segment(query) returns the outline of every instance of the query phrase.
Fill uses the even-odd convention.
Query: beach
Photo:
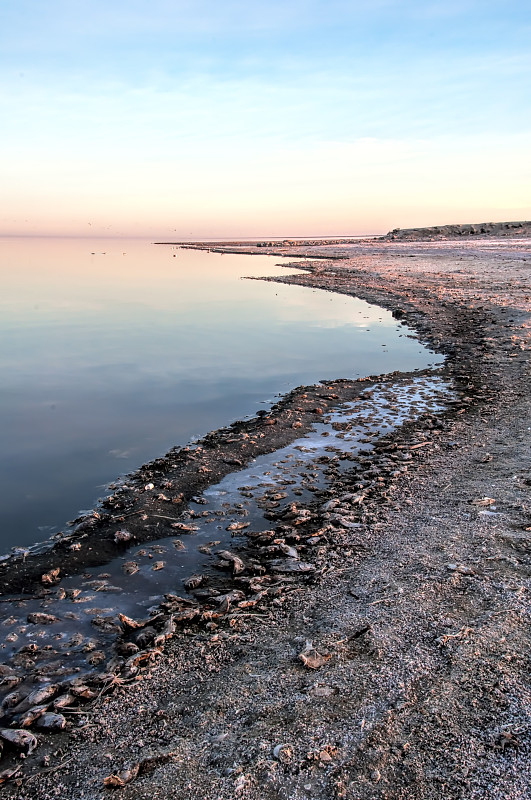
[[[115,681],[103,682],[87,704],[80,700],[59,733],[36,733],[39,746],[23,761],[14,747],[1,765],[13,773],[3,788],[7,798],[102,798],[114,787],[123,798],[364,798],[523,798],[530,795],[529,591],[530,541],[529,354],[531,295],[531,239],[519,230],[437,231],[367,240],[194,245],[198,247],[307,257],[302,274],[266,279],[350,294],[386,308],[417,332],[421,342],[447,358],[441,369],[300,387],[265,414],[214,433],[192,451],[185,449],[140,469],[135,484],[109,501],[106,520],[90,515],[56,553],[0,567],[5,592],[42,586],[42,576],[58,567],[70,573],[91,563],[86,550],[71,545],[98,540],[98,557],[115,555],[134,491],[152,484],[156,495],[135,497],[146,515],[165,516],[164,482],[179,472],[184,502],[258,457],[288,446],[340,405],[377,402],[399,416],[398,397],[420,380],[426,393],[435,381],[443,381],[452,391],[382,436],[369,435],[371,446],[356,453],[345,469],[325,461],[327,471],[309,501],[269,508],[273,536],[248,544],[257,565],[254,577],[241,584],[235,558],[248,559],[242,543],[219,583],[225,598],[235,591],[222,613],[191,613],[154,647],[131,675],[117,662]],[[291,572],[260,570],[261,547],[290,547]],[[161,533],[127,520],[127,529],[139,544]],[[186,607],[175,601],[175,617]]]

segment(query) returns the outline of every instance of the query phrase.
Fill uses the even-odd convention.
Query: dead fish
[[[245,570],[245,566],[243,561],[237,556],[229,551],[223,550],[216,552],[219,558],[232,564],[232,570],[235,575],[239,574]]]
[[[5,678],[10,676],[14,674],[14,670],[13,667],[9,666],[9,668],[7,664],[0,664],[0,678]]]
[[[97,641],[93,639],[87,639],[84,644],[82,648],[81,649],[84,653],[91,652],[96,649],[97,649],[98,645]]]
[[[10,617],[6,618],[2,623],[3,626],[10,626],[16,623],[18,619],[13,616]]]
[[[65,590],[66,592],[66,597],[69,599],[74,599],[78,597],[81,594],[82,590],[78,588],[71,588]]]
[[[148,651],[143,651],[136,654],[127,659],[125,663],[125,674],[134,675],[138,669],[138,666],[144,662],[154,660],[155,657],[163,655],[162,650],[155,648]]]
[[[16,714],[24,712],[35,706],[38,706],[44,704],[54,696],[59,691],[59,684],[47,684],[39,687],[28,695],[20,704],[13,709]]]
[[[201,622],[209,622],[213,620],[217,620],[225,614],[220,610],[213,611],[215,610],[208,609],[201,613]]]
[[[34,653],[39,651],[39,646],[35,643],[30,643],[30,644],[23,646],[19,651],[19,653]]]
[[[117,673],[121,672],[121,670],[124,664],[124,659],[119,655],[115,655],[106,663],[106,672],[93,677],[92,681],[99,683],[107,683],[110,679],[113,683],[119,683],[120,681]]]
[[[306,523],[312,519],[312,515],[310,511],[302,510],[297,517],[290,520],[293,525],[297,526],[302,525]]]
[[[63,708],[66,708],[72,705],[76,702],[76,697],[72,693],[68,692],[56,698],[53,702],[53,708],[56,710]]]
[[[24,679],[24,678],[13,673],[0,677],[0,686],[5,687],[12,688],[20,684]]]
[[[93,651],[87,659],[87,662],[93,666],[97,666],[103,663],[106,659],[105,653],[102,651]]]
[[[199,608],[187,608],[189,609],[184,609],[175,613],[174,618],[175,622],[180,622],[189,621],[193,619],[198,616],[199,612]]]
[[[220,604],[226,600],[232,603],[239,602],[245,598],[245,593],[239,589],[235,589],[223,595],[219,595],[212,600],[216,603]]]
[[[219,612],[223,614],[227,613],[232,603],[237,603],[245,598],[245,594],[240,590],[234,590],[224,595],[221,595],[215,598],[215,602],[219,605]]]
[[[169,602],[167,603],[174,604],[195,605],[195,600],[189,598],[185,598],[175,594],[171,593],[166,593],[164,596],[165,600]]]
[[[152,571],[157,571],[163,569],[165,565],[165,562],[163,561],[158,561],[151,567]]]
[[[121,671],[124,663],[124,659],[115,655],[108,663],[106,666],[107,671],[93,676],[91,680],[99,685],[120,685],[121,680],[116,673]]]
[[[97,616],[90,619],[91,624],[103,631],[109,633],[120,633],[121,629],[119,625],[110,618]]]
[[[199,530],[198,526],[192,524],[188,524],[181,522],[175,522],[171,524],[171,527],[180,530],[188,532],[195,532]]]
[[[8,768],[0,772],[0,785],[7,781],[19,776],[22,768],[19,764],[15,768]]]
[[[129,783],[137,777],[140,765],[136,764],[129,769],[125,769],[117,773],[112,774],[106,777],[103,782],[105,786],[108,786],[118,788],[124,787],[128,783]]]
[[[267,590],[263,590],[248,598],[238,602],[238,608],[246,608],[255,606],[263,597],[267,595]]]
[[[22,728],[26,728],[31,726],[34,722],[46,712],[48,708],[48,704],[42,704],[44,705],[35,706],[30,709],[26,712],[17,720],[17,724]]]
[[[187,590],[192,590],[199,587],[202,583],[204,579],[204,576],[200,574],[194,574],[188,578],[184,581],[184,585]]]
[[[41,582],[45,585],[51,585],[59,581],[60,568],[55,568],[49,572],[42,575],[41,578]]]
[[[299,558],[297,550],[295,548],[284,543],[281,543],[279,546],[280,549],[287,557],[297,559]]]
[[[138,652],[140,648],[132,642],[121,642],[117,645],[117,649],[120,654],[127,657]]]
[[[118,617],[124,628],[133,630],[144,627],[151,624],[155,621],[158,621],[166,617],[163,613],[159,613],[154,616],[148,618],[143,620],[135,620],[119,612]]]
[[[20,667],[26,671],[33,670],[35,666],[35,659],[26,654],[17,653],[13,656],[12,661],[15,666]],[[11,682],[9,685],[12,686]]]
[[[97,698],[97,692],[92,689],[84,684],[73,684],[70,688],[70,692],[75,696],[87,700],[91,700]]]
[[[95,527],[100,519],[100,514],[93,512],[82,519],[81,520],[75,529],[75,533],[85,530],[89,530]]]
[[[250,523],[233,522],[225,529],[228,531],[237,531],[242,530],[248,527],[250,527]]]
[[[50,712],[47,712],[38,718],[35,724],[40,729],[51,731],[63,730],[66,726],[66,719],[63,715]]]
[[[475,506],[482,507],[493,505],[496,501],[494,498],[485,497],[481,498],[474,499],[469,501],[470,504]]]
[[[27,623],[46,625],[52,624],[60,621],[60,619],[54,615],[38,612],[34,612],[27,615]]]
[[[137,573],[140,569],[137,563],[133,561],[130,561],[123,564],[122,569],[125,574],[133,575]]]
[[[119,612],[118,617],[119,619],[125,629],[135,629],[143,627],[143,626],[148,623],[144,622],[139,622]]]
[[[174,635],[176,631],[176,627],[173,615],[171,615],[165,623],[160,633],[156,637],[154,641],[155,647],[160,647],[163,643],[169,639]]]
[[[256,541],[261,542],[267,542],[271,539],[276,537],[277,535],[276,531],[272,530],[263,531],[252,533],[247,533],[246,535]]]
[[[107,584],[103,585],[96,589],[97,592],[120,592],[124,590],[120,587],[106,583]]]
[[[0,728],[0,738],[13,744],[14,746],[25,749],[28,755],[32,753],[37,746],[37,740],[35,736],[27,731],[19,729],[10,729]]]
[[[25,694],[19,691],[15,691],[6,695],[3,699],[0,707],[3,709],[9,709],[13,708],[23,701]]]
[[[300,561],[295,559],[288,558],[286,559],[276,559],[270,562],[270,567],[273,572],[282,573],[307,573],[315,571],[315,566],[309,563]]]
[[[85,581],[83,585],[87,586],[96,591],[100,589],[108,584],[108,579],[92,579],[94,580]]]
[[[475,575],[474,570],[470,567],[466,565],[450,563],[446,565],[448,570],[452,572],[456,572],[463,575],[468,576]]]
[[[174,539],[173,542],[174,547],[179,550],[184,550],[187,548],[186,547],[182,541],[178,539]]]
[[[153,642],[157,634],[156,629],[150,626],[148,626],[137,631],[132,637],[132,641],[141,649],[143,649]]]
[[[165,636],[166,639],[171,637],[175,632],[176,628],[173,615],[170,615],[166,621],[162,629],[161,634]]]

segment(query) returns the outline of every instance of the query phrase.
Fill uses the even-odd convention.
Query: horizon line
[[[368,233],[364,234],[351,234],[293,235],[231,236],[224,236],[216,237],[210,236],[187,238],[182,238],[177,241],[181,242],[230,241],[253,241],[309,239],[356,238],[365,238],[382,235],[381,233]],[[44,238],[83,239],[146,239],[153,240],[153,235],[147,234],[96,234],[38,233],[0,233],[0,238]],[[168,241],[158,243],[178,243]]]

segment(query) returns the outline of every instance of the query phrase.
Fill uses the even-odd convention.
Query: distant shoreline
[[[248,237],[231,239],[184,241],[157,241],[152,244],[198,248],[237,247],[239,253],[244,246],[261,248],[280,247],[307,247],[350,244],[368,241],[432,241],[468,237],[480,238],[489,237],[524,237],[531,236],[531,221],[508,221],[506,222],[491,222],[456,224],[403,229],[396,228],[383,235],[344,236],[330,237],[273,237],[268,240]]]

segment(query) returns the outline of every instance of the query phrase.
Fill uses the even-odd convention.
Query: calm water
[[[420,368],[438,360],[407,335],[408,331],[383,310],[354,299],[310,289],[263,282],[240,280],[242,276],[285,274],[278,257],[225,255],[155,246],[140,240],[110,240],[0,239],[1,269],[0,365],[2,378],[0,405],[2,444],[0,451],[0,552],[14,545],[25,546],[48,537],[82,509],[91,508],[113,479],[176,446],[237,419],[254,413],[294,386],[329,379]]]

